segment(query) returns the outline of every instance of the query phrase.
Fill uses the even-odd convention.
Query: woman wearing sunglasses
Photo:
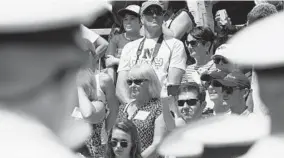
[[[188,49],[191,54],[191,55],[195,60],[195,64],[189,65],[186,69],[185,75],[183,76],[183,80],[186,81],[193,81],[199,83],[200,83],[200,74],[205,71],[211,69],[214,65],[213,61],[210,61],[213,54],[212,47],[214,38],[214,34],[209,27],[205,27],[200,26],[193,28],[188,35],[186,40],[185,43],[186,48]]]
[[[106,148],[106,153],[105,158],[142,158],[141,153],[141,148],[139,139],[137,129],[135,125],[132,121],[126,119],[126,120],[121,121],[116,123],[113,128],[110,132],[108,139],[108,142]]]
[[[138,130],[138,136],[141,141],[142,155],[144,157],[155,156],[155,149],[159,142],[161,138],[161,134],[159,132],[157,121],[160,118],[162,109],[161,103],[159,97],[160,99],[161,84],[154,70],[151,65],[144,63],[146,64],[142,64],[133,66],[128,75],[127,83],[129,87],[130,91],[130,95],[133,100],[132,102],[126,105],[120,105],[119,110],[118,119],[124,119],[126,118],[133,121],[136,126]]]

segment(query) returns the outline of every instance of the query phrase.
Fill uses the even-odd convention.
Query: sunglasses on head
[[[162,16],[163,15],[163,11],[161,9],[155,8],[148,8],[150,9],[146,9],[143,13],[145,15],[150,16],[154,15],[154,14],[158,16]]]
[[[221,60],[223,62],[221,63],[228,64],[229,63],[228,60],[227,60],[224,58],[215,58],[214,61],[215,64],[220,64]]]
[[[121,147],[126,148],[128,147],[128,142],[124,140],[120,141],[116,140],[111,140],[110,144],[112,148],[113,147],[116,147],[118,144],[119,143]]]
[[[129,79],[128,78],[127,83],[129,86],[133,84],[133,83],[137,85],[141,85],[142,83],[143,82],[148,80],[146,79]]]
[[[197,104],[198,100],[199,99],[190,99],[188,100],[178,100],[178,106],[182,107],[183,105],[184,107],[184,103],[187,103],[188,106],[193,106]]]

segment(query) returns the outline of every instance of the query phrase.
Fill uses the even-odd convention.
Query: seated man
[[[191,122],[198,119],[202,118],[202,113],[206,105],[205,98],[206,94],[204,88],[199,85],[195,82],[187,82],[181,84],[178,89],[177,96],[177,101],[174,102],[176,110],[176,111],[175,115],[174,113],[170,112],[169,105],[170,101],[166,102],[166,98],[163,99],[163,115],[164,121],[167,127],[168,132],[169,131],[178,126],[182,126]],[[171,97],[173,99],[171,95],[168,99]],[[163,124],[163,122],[160,123]]]
[[[203,82],[204,87],[208,90],[207,92],[210,100],[213,102],[213,115],[222,114],[231,114],[230,108],[229,107],[225,101],[224,103],[224,98],[222,86],[216,79],[222,79],[228,74],[222,71],[214,70],[216,71],[214,71],[207,73],[207,72],[201,75],[201,79]]]
[[[236,114],[243,115],[247,116],[251,114],[251,113],[246,105],[246,100],[249,94],[250,90],[250,84],[249,80],[243,73],[236,71],[229,74],[223,79],[219,79],[216,81],[219,81],[223,86],[223,92],[225,100],[228,104],[230,106],[231,112]]]

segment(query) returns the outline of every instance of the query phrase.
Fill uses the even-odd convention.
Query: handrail
[[[111,28],[106,28],[102,29],[90,29],[101,36],[104,35],[109,35],[111,31]]]

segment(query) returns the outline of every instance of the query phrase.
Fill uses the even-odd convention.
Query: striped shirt
[[[201,83],[200,79],[200,75],[206,71],[212,71],[216,69],[216,67],[213,61],[214,60],[210,60],[208,63],[202,66],[198,66],[195,64],[190,65],[186,67],[185,73],[182,78],[182,83],[185,82],[195,82],[199,84]]]

